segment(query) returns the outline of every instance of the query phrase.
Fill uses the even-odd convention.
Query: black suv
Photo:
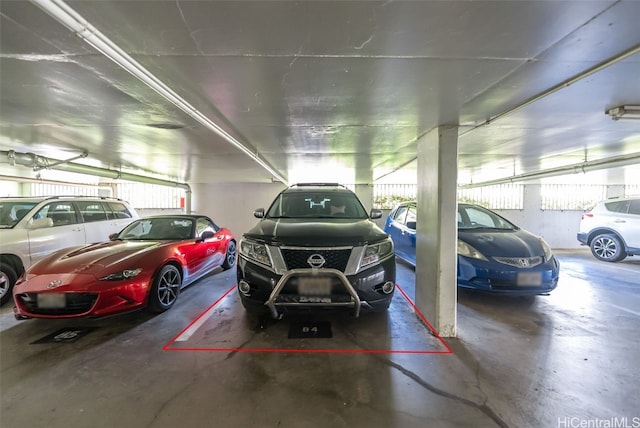
[[[341,185],[330,183],[295,184],[280,193],[266,212],[262,208],[254,211],[254,216],[262,220],[252,229],[243,235],[240,245],[240,255],[237,267],[237,286],[244,308],[251,313],[263,313],[268,310],[274,318],[281,318],[287,309],[330,308],[350,308],[356,318],[362,309],[385,311],[390,305],[395,289],[395,260],[393,243],[386,233],[370,220],[381,217],[381,211],[374,209],[368,214],[356,194]]]

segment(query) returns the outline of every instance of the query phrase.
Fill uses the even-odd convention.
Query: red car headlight
[[[136,268],[134,269],[126,269],[118,272],[112,273],[104,277],[100,278],[100,280],[105,280],[109,281],[122,280],[133,278],[142,272],[142,268]]]

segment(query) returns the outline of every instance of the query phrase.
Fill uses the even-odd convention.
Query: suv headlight
[[[240,244],[240,253],[247,258],[258,263],[271,267],[272,265],[269,255],[267,251],[266,245],[251,241],[243,239]]]
[[[389,237],[388,239],[376,244],[367,245],[364,252],[360,265],[361,269],[375,264],[389,256],[393,254],[394,249],[393,247],[393,243]]]
[[[487,261],[487,259],[482,253],[477,250],[472,246],[463,241],[459,240],[457,242],[457,251],[458,255],[464,256],[475,259]]]

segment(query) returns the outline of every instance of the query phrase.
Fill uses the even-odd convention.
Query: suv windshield
[[[35,207],[36,203],[23,201],[4,201],[0,203],[0,227],[12,227],[26,215],[30,211]]]
[[[342,191],[338,192],[334,191],[295,191],[280,194],[275,200],[267,212],[266,218],[357,218],[362,219],[369,218],[363,206],[353,193]]]

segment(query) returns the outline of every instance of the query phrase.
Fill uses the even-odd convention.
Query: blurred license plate
[[[65,293],[39,293],[37,296],[37,304],[38,308],[52,309],[61,308],[65,308],[66,304]]]
[[[302,277],[298,279],[298,293],[302,295],[313,296],[325,296],[331,294],[331,277]]]
[[[542,286],[542,277],[540,272],[528,272],[526,273],[522,272],[518,273],[517,280],[517,286]]]

